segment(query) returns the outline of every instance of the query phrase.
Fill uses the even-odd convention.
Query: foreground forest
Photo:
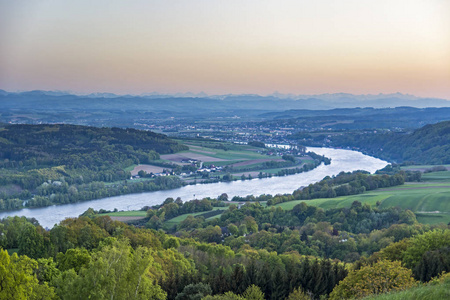
[[[0,245],[4,250],[0,250],[0,298],[31,299],[214,299],[351,299],[390,292],[426,289],[432,296],[443,291],[450,281],[446,272],[450,272],[450,225],[426,225],[418,223],[414,213],[400,208],[381,208],[356,201],[348,208],[323,209],[307,204],[312,199],[335,193],[358,194],[364,191],[401,185],[407,180],[420,180],[420,173],[399,171],[388,168],[382,171],[394,174],[372,175],[359,171],[340,174],[323,180],[291,195],[263,196],[239,199],[243,205],[229,204],[225,193],[216,199],[208,198],[184,202],[180,199],[167,198],[162,204],[148,209],[145,218],[131,226],[115,220],[90,208],[78,218],[67,219],[49,230],[43,229],[36,220],[23,217],[9,217],[0,221]],[[168,227],[164,221],[183,214],[191,214],[176,226]],[[304,200],[287,211],[275,205],[295,200]],[[224,212],[219,217],[216,208]]]
[[[399,211],[378,211],[356,204],[348,211],[356,223],[375,213],[386,220],[374,224],[372,232],[355,234],[351,231],[338,230],[332,220],[346,211],[326,211],[314,210],[301,226],[276,226],[277,221],[291,213],[278,209],[261,210],[256,204],[247,203],[240,210],[231,205],[218,222],[232,222],[228,226],[183,224],[184,234],[177,237],[158,230],[134,227],[88,211],[78,218],[67,219],[46,232],[36,221],[18,217],[8,217],[0,222],[1,246],[9,251],[0,249],[0,298],[5,299],[215,299],[347,299],[417,287],[448,285],[448,276],[442,274],[450,271],[450,230],[448,226],[433,226],[418,224],[410,213]],[[265,217],[251,217],[262,213],[274,216],[273,224],[262,223]],[[291,212],[300,217],[303,209],[310,211],[306,204]],[[335,257],[342,253],[343,261]],[[205,241],[217,237],[215,241]]]
[[[224,193],[216,199],[208,198],[184,202],[180,199],[167,198],[161,205],[144,208],[146,216],[132,225],[113,220],[100,212],[89,209],[77,218],[68,218],[47,231],[36,220],[23,217],[7,217],[0,222],[0,299],[232,299],[289,299],[357,299],[379,295],[396,297],[405,293],[449,297],[447,288],[450,283],[450,226],[445,224],[427,225],[419,223],[413,211],[392,206],[387,207],[378,202],[370,204],[354,201],[347,207],[322,208],[313,205],[315,199],[335,199],[389,188],[399,190],[407,182],[421,188],[422,172],[403,170],[397,165],[389,165],[373,175],[363,171],[343,172],[285,195],[257,195],[230,198]],[[162,135],[129,129],[84,127],[67,125],[18,125],[12,127],[4,126],[0,132],[2,175],[2,184],[10,189],[20,187],[25,200],[33,189],[40,193],[30,202],[34,206],[45,205],[50,199],[56,203],[65,203],[70,199],[89,199],[112,194],[117,189],[123,194],[135,186],[119,184],[129,176],[123,169],[127,163],[156,161],[160,154],[186,150],[184,146]],[[178,187],[182,183],[174,177],[167,176],[139,184],[145,189]],[[447,134],[441,127],[423,128],[433,136]],[[23,200],[6,197],[2,208],[10,208]],[[429,150],[441,141],[430,138]],[[181,222],[169,222],[180,216],[188,214]],[[11,191],[3,188],[4,195]]]

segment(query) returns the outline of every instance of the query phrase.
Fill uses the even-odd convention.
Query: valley
[[[260,299],[342,299],[352,291],[347,285],[374,284],[392,276],[403,276],[402,287],[412,294],[424,290],[437,293],[447,282],[445,272],[450,271],[448,256],[450,212],[450,174],[448,157],[448,123],[445,110],[403,108],[371,110],[359,108],[323,111],[300,110],[253,112],[247,120],[231,115],[246,114],[247,102],[227,117],[206,113],[195,120],[187,115],[135,121],[125,113],[111,124],[119,127],[96,127],[95,113],[83,121],[84,125],[54,124],[2,124],[0,132],[0,219],[0,246],[6,249],[0,255],[13,261],[12,270],[16,259],[29,259],[45,270],[52,268],[55,273],[34,283],[34,288],[63,299],[69,299],[69,294],[86,295],[97,287],[81,291],[75,290],[80,284],[89,285],[91,274],[100,274],[106,265],[120,269],[110,258],[117,253],[126,253],[121,266],[131,266],[142,258],[147,269],[138,271],[131,267],[122,268],[127,281],[115,276],[111,281],[124,286],[123,295],[135,284],[133,273],[143,277],[148,290],[140,292],[156,299],[179,299],[191,290],[208,290],[202,299],[245,299],[251,293],[256,293]],[[354,278],[365,272],[375,278],[362,281]],[[39,118],[48,118],[47,112],[41,110]],[[365,288],[360,288],[355,295],[364,295]],[[53,116],[64,118],[65,113],[60,112]]]

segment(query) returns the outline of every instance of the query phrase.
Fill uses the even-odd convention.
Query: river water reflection
[[[119,210],[135,210],[147,205],[149,206],[162,203],[168,197],[180,197],[184,202],[195,198],[200,199],[204,197],[216,197],[223,193],[227,193],[229,197],[250,195],[291,193],[298,188],[321,180],[328,175],[332,176],[344,171],[365,170],[372,173],[386,166],[387,162],[355,151],[337,149],[308,147],[308,151],[312,151],[318,154],[331,158],[331,165],[322,165],[311,171],[294,175],[251,180],[191,185],[176,189],[118,196],[72,204],[58,205],[43,208],[25,209],[0,213],[0,218],[17,215],[36,218],[42,226],[50,228],[67,217],[76,217],[91,207],[96,210],[102,209],[111,210],[115,208]]]

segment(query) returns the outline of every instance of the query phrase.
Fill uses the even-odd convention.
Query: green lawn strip
[[[448,165],[418,165],[402,166],[401,168],[402,170],[419,169],[430,169],[434,167],[441,166],[450,167],[450,165],[446,164]]]
[[[125,168],[124,169],[125,172],[131,172],[137,165],[138,164],[134,164],[130,166]]]
[[[418,211],[431,211],[450,212],[450,190],[446,190],[448,191],[441,192],[437,192],[424,197],[420,207],[419,207]]]
[[[278,160],[281,157],[264,155],[254,152],[261,149],[245,145],[231,145],[237,150],[228,150],[226,151],[222,149],[210,148],[201,145],[201,141],[196,144],[190,141],[184,144],[191,145],[201,147],[201,149],[197,148],[192,148],[188,151],[180,152],[180,155],[184,153],[188,155],[188,153],[193,153],[208,156],[214,158],[223,159],[236,162],[249,160],[262,159]],[[222,164],[218,164],[221,162],[214,162],[215,165],[222,166],[229,163]],[[202,151],[214,152],[214,154],[201,152]],[[212,162],[208,162],[208,164],[214,163]]]
[[[434,172],[422,174],[422,179],[428,181],[437,181],[450,182],[450,171],[443,171],[439,172]]]
[[[263,155],[249,151],[226,151],[219,149],[208,149],[206,147],[204,151],[214,152],[214,154],[210,153],[206,153],[198,151],[196,151],[196,149],[185,151],[179,152],[180,155],[184,155],[189,156],[189,152],[190,153],[207,156],[213,158],[223,159],[228,160],[243,160],[264,159],[268,159],[270,156]]]
[[[298,200],[286,202],[275,205],[281,207],[285,210],[291,210],[296,205],[304,201],[308,205],[320,207],[324,209],[340,208],[345,207],[350,207],[354,201],[358,201],[364,204],[367,203],[370,205],[376,205],[376,201],[382,201],[390,196],[388,195],[364,194],[354,195],[341,197],[331,198],[324,198],[309,200]]]
[[[205,219],[206,220],[210,220],[218,218],[222,217],[221,216],[221,214],[219,214]]]
[[[450,299],[450,280],[444,281],[446,282],[435,285],[422,285],[402,291],[383,294],[375,296],[370,296],[361,299],[364,300],[423,300]]]
[[[449,224],[450,222],[450,213],[416,213],[417,221],[418,219],[419,223],[428,224],[433,225],[442,223],[445,224]]]
[[[99,214],[99,216],[106,216],[104,215],[119,217],[146,217],[146,211],[122,211],[118,212],[114,212],[102,214]]]
[[[250,151],[228,151],[220,150],[216,153],[215,157],[219,157],[218,158],[231,160],[234,159],[243,160],[264,159],[269,159],[273,157],[271,156],[264,155]],[[279,157],[275,157],[273,158],[277,158]]]
[[[450,216],[450,189],[438,185],[434,186],[428,183],[429,188],[409,189],[405,188],[401,189],[381,189],[369,192],[363,194],[346,196],[333,198],[327,198],[308,200],[299,200],[282,203],[275,205],[281,207],[286,210],[290,210],[296,205],[302,202],[325,209],[348,207],[356,200],[364,204],[367,203],[373,207],[378,202],[380,202],[380,208],[399,207],[403,209],[409,209],[421,216],[418,220],[423,223],[432,224],[443,222],[448,223]],[[432,214],[420,213],[422,212],[441,212],[436,217],[430,216]]]
[[[184,214],[168,220],[164,222],[164,226],[169,228],[177,225],[181,222],[183,221],[190,215],[195,216],[193,217],[207,213],[205,212],[199,212],[197,213],[192,213]],[[213,210],[224,210],[228,209],[228,207],[214,207]]]
[[[190,146],[202,147],[201,148],[201,150],[210,151],[210,149],[213,150],[221,150],[217,148],[214,148],[214,145],[226,145],[227,147],[231,147],[231,148],[240,150],[242,149],[246,150],[250,148],[256,148],[251,146],[245,145],[234,144],[232,143],[208,141],[198,141],[188,140],[190,141],[175,139],[177,141],[184,144],[189,147]]]
[[[402,185],[399,186],[395,186],[387,188],[381,189],[386,191],[393,190],[411,190],[424,187],[427,188],[435,188],[446,187],[450,186],[450,182],[439,182],[425,181],[421,181],[423,182],[415,183],[406,183]]]
[[[390,191],[391,196],[383,201],[380,208],[385,208],[394,206],[399,207],[403,209],[409,209],[415,212],[418,211],[439,211],[450,212],[450,190],[441,188],[432,188],[428,189],[407,190],[401,191]]]
[[[202,165],[207,166],[214,165],[217,166],[224,166],[240,162],[244,161],[242,160],[229,160],[227,161],[219,161],[207,162]]]

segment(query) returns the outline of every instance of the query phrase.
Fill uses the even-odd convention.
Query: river
[[[16,211],[0,212],[0,218],[17,215],[36,218],[43,227],[51,228],[56,224],[68,217],[76,217],[91,207],[96,210],[102,209],[111,210],[115,209],[122,210],[136,210],[143,207],[162,203],[168,197],[180,197],[184,201],[195,199],[201,199],[205,197],[216,197],[223,193],[227,193],[229,197],[266,194],[279,194],[290,193],[302,186],[306,186],[321,180],[328,175],[336,175],[343,171],[365,170],[372,173],[386,166],[387,162],[368,156],[356,151],[337,149],[308,147],[307,150],[331,158],[331,165],[321,165],[308,172],[288,176],[249,180],[206,184],[189,185],[177,189],[118,196],[70,204],[56,205],[40,208],[24,209]]]

